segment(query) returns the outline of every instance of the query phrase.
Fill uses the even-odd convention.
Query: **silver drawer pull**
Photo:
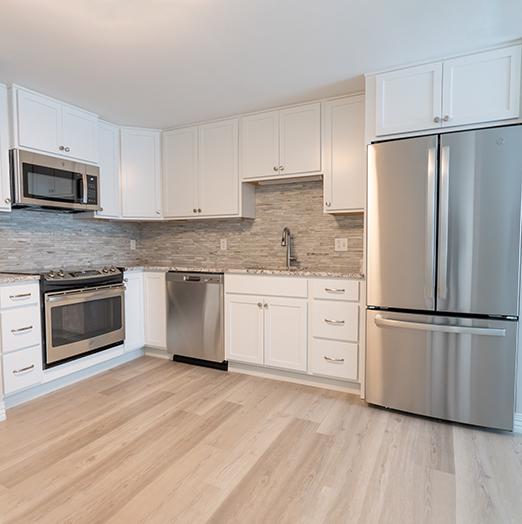
[[[344,362],[344,358],[335,358],[324,355],[323,358],[328,361],[333,362]]]
[[[325,322],[328,324],[335,325],[344,325],[345,323],[345,321],[343,320],[336,320],[325,318],[324,321]]]
[[[11,333],[15,334],[19,333],[23,333],[29,331],[30,331],[34,328],[33,327],[32,325],[24,327],[21,328],[11,329]]]
[[[13,374],[17,375],[26,372],[30,371],[36,367],[34,366],[36,365],[32,364],[26,367],[15,370],[12,371]]]
[[[12,300],[18,300],[27,298],[31,297],[31,293],[22,293],[24,294],[11,295],[8,297]]]
[[[339,288],[328,288],[329,287],[325,288],[326,293],[327,292],[334,293],[344,293],[345,291],[345,289]]]

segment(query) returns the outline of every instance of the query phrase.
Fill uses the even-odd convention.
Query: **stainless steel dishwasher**
[[[167,295],[167,348],[174,361],[189,363],[227,370],[228,364],[224,358],[223,308],[224,302],[224,277],[222,273],[168,272],[166,277]]]

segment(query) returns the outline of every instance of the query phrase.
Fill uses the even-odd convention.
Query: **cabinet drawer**
[[[310,371],[314,374],[343,379],[354,380],[358,380],[358,344],[354,343],[313,338],[309,358]]]
[[[307,279],[295,277],[266,276],[226,274],[225,279],[225,293],[236,293],[266,296],[279,296],[305,298],[308,296],[308,288]]]
[[[40,318],[40,308],[37,306],[26,307],[3,311],[0,315],[1,321],[1,331],[2,349],[4,353],[11,351],[33,346],[41,342]]]
[[[28,387],[32,386],[41,382],[42,374],[42,350],[40,345],[23,350],[9,353],[3,355],[3,367],[4,385],[5,393],[9,394]]]
[[[319,337],[354,342],[358,342],[358,331],[359,307],[358,303],[352,303],[337,301],[314,300],[312,306],[312,331],[314,337]]]
[[[354,280],[328,279],[312,279],[310,282],[310,287],[312,298],[335,300],[358,301],[359,299],[359,282]]]
[[[0,308],[7,308],[25,305],[36,304],[38,303],[39,291],[39,285],[35,283],[31,284],[26,284],[13,286],[9,286],[0,288]]]

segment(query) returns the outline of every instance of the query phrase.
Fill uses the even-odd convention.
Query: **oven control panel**
[[[100,269],[94,269],[80,270],[66,271],[62,269],[55,270],[51,270],[43,275],[43,279],[48,281],[65,280],[77,280],[89,278],[104,277],[108,275],[114,275],[121,274],[121,270],[113,265],[109,266],[105,266]]]

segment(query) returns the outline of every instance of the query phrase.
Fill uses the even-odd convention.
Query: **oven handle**
[[[79,290],[73,290],[46,294],[46,302],[54,302],[65,301],[77,297],[81,297],[86,299],[106,298],[118,295],[124,292],[126,288],[123,283],[116,285],[101,286],[94,288],[83,288]]]

